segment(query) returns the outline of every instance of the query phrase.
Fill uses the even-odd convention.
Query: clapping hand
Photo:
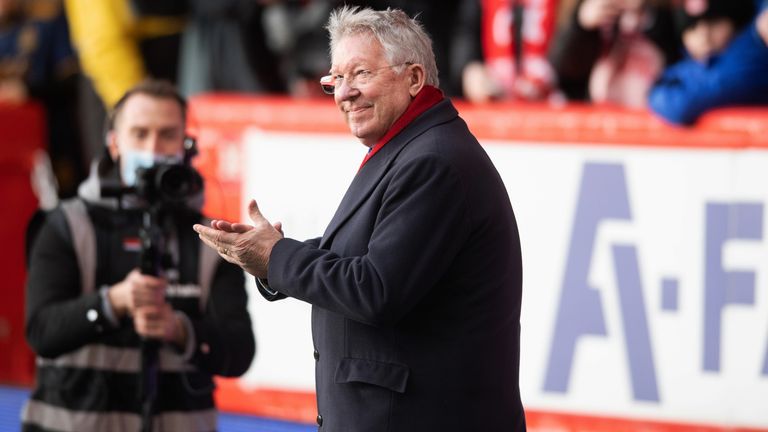
[[[229,262],[239,266],[249,273],[257,277],[266,278],[268,269],[269,259],[273,246],[283,237],[282,228],[279,222],[273,225],[262,215],[255,200],[251,200],[248,211],[254,225],[236,223],[220,220],[213,220],[210,227],[197,224],[192,228],[198,233],[200,238],[205,244],[218,252],[221,257]]]

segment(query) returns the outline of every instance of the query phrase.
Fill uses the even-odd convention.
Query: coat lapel
[[[324,234],[319,247],[326,248],[339,228],[344,224],[367,199],[389,169],[399,153],[416,137],[437,124],[444,123],[454,119],[458,114],[449,100],[445,99],[434,106],[418,117],[408,126],[388,143],[373,157],[367,162],[354,178],[335,213]]]

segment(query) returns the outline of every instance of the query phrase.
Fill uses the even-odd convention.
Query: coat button
[[[95,322],[98,320],[99,316],[98,311],[94,309],[89,309],[86,313],[86,317],[89,322]]]
[[[323,417],[320,415],[318,415],[316,419],[318,426],[322,426],[323,422]]]
[[[313,354],[314,358],[316,361],[319,360],[320,355],[318,351],[316,350],[314,350]]]

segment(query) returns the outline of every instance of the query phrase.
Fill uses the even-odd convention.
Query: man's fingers
[[[159,314],[160,310],[160,306],[152,304],[150,305],[144,305],[136,309],[136,315],[141,317],[145,319],[152,319],[156,318]]]
[[[148,292],[138,291],[134,294],[133,303],[134,307],[141,307],[151,305],[155,305],[162,304],[165,300],[164,295],[164,291],[152,290]]]
[[[150,275],[142,274],[137,278],[140,284],[154,291],[164,290],[166,286],[166,281],[162,278]]]
[[[218,243],[225,242],[232,239],[231,233],[224,230],[219,229],[215,226],[211,227],[207,227],[203,225],[199,224],[194,224],[193,229],[201,236],[209,239]],[[216,224],[225,224],[232,225],[225,221],[215,221]]]
[[[230,233],[237,233],[241,234],[253,229],[253,226],[246,224],[238,223],[234,223],[222,220],[213,220],[211,223],[211,227],[223,231]]]
[[[211,223],[211,227],[218,230],[222,230],[224,231],[231,232],[231,223],[227,221],[221,220],[212,220]]]
[[[248,207],[250,218],[255,222],[259,222],[260,219],[265,219],[258,207],[258,205],[255,200],[256,199],[251,199],[251,200]]]
[[[196,228],[195,230],[197,231],[202,242],[209,247],[213,249],[224,259],[229,262],[238,265],[242,265],[239,261],[238,262],[234,256],[230,256],[231,245],[227,243],[213,239],[209,236],[200,231]]]
[[[230,233],[235,232],[239,231],[234,227],[241,224],[233,223],[228,221],[222,220],[213,220],[211,223],[211,227],[216,229],[222,231]]]
[[[227,252],[227,249],[216,243],[217,242],[199,232],[199,237],[204,244],[209,247],[213,249],[222,256],[224,257],[225,253],[223,252]]]
[[[217,230],[214,228],[207,227],[201,224],[193,224],[193,230],[198,233],[199,237],[205,241],[206,239],[210,239],[214,238],[214,234]]]
[[[230,263],[234,264],[238,266],[242,266],[242,262],[237,259],[237,258],[232,256],[228,254],[224,254],[220,252],[219,255],[225,260]]]
[[[200,233],[200,238],[203,242],[205,244],[218,252],[220,249],[219,245],[213,240],[201,234]]]
[[[273,226],[281,235],[285,235],[284,234],[282,227],[282,223],[278,221],[279,222],[275,222]]]
[[[136,314],[134,317],[134,328],[139,335],[146,338],[154,338],[164,340],[172,340],[176,332],[174,328],[176,323],[172,308],[167,302],[159,305],[149,305],[140,307],[136,309]]]
[[[232,224],[231,225],[232,231],[236,233],[241,233],[241,234],[249,231],[255,228],[251,225],[238,223],[234,223]]]
[[[194,224],[193,228],[204,242],[213,248],[218,250],[221,248],[230,248],[235,241],[238,233],[232,233],[224,231],[198,224]]]

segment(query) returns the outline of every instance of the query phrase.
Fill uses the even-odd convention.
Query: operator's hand
[[[595,30],[605,26],[608,26],[615,22],[622,10],[623,4],[622,0],[585,0],[580,6],[577,12],[577,18],[581,27],[586,30]]]
[[[145,338],[156,339],[177,344],[180,348],[185,346],[187,337],[184,325],[181,320],[168,303],[163,303],[159,305],[145,305],[135,308],[133,320],[136,333]]]
[[[212,221],[210,228],[196,223],[193,228],[205,244],[214,249],[227,261],[239,266],[249,273],[260,278],[266,278],[270,255],[273,247],[283,236],[281,223],[277,223],[273,226],[260,212],[255,200],[251,200],[249,207],[249,213],[254,225],[235,223],[218,220]]]
[[[108,292],[108,298],[114,311],[118,317],[123,317],[127,315],[134,315],[137,308],[147,305],[161,305],[165,303],[165,291],[167,284],[166,280],[164,279],[142,274],[138,269],[134,269],[126,276],[124,280],[112,286]]]

